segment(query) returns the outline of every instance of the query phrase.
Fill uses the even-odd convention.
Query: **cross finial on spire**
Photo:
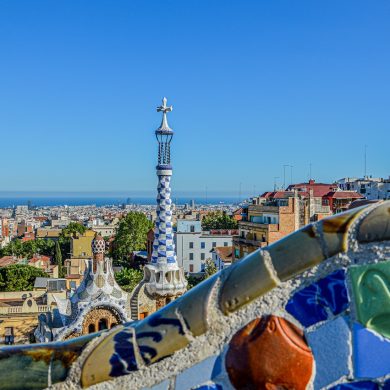
[[[163,130],[171,130],[169,127],[167,120],[167,115],[166,117],[167,112],[171,112],[173,110],[173,106],[167,106],[167,99],[165,96],[162,100],[162,104],[163,103],[161,106],[157,107],[157,112],[162,112],[163,114],[162,123],[161,121],[160,129]]]

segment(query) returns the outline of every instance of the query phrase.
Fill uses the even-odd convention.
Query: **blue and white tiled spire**
[[[172,210],[171,189],[170,184],[172,172],[172,168],[170,164],[170,145],[174,132],[169,127],[167,120],[167,113],[172,111],[172,106],[167,106],[167,99],[163,98],[163,105],[156,109],[163,114],[161,125],[155,132],[158,143],[158,164],[156,168],[158,177],[157,214],[157,218],[155,226],[152,259],[152,264],[161,264],[176,265],[176,257],[173,233],[172,218]]]
[[[184,276],[184,272],[182,268],[178,266],[176,257],[172,219],[172,209],[171,190],[170,183],[172,174],[172,170],[170,158],[170,146],[174,132],[169,126],[167,120],[167,113],[172,111],[172,106],[167,106],[167,99],[163,97],[163,104],[157,108],[157,112],[162,112],[163,115],[161,124],[155,133],[158,143],[158,164],[156,168],[158,177],[157,212],[157,217],[155,225],[154,234],[153,251],[151,261],[144,269],[146,286],[149,293],[155,296],[175,297],[183,294],[186,290],[187,282]]]

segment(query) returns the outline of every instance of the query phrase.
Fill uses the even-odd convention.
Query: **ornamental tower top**
[[[158,154],[158,167],[161,166],[165,168],[170,167],[170,144],[172,140],[174,134],[173,130],[169,127],[167,119],[167,113],[173,110],[173,106],[167,106],[167,98],[164,97],[162,101],[163,104],[157,108],[157,112],[162,112],[163,114],[161,123],[159,127],[155,132],[157,140],[159,145]]]

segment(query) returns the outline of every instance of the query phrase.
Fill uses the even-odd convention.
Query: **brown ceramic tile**
[[[277,285],[278,281],[274,278],[266,266],[265,261],[259,249],[249,255],[243,260],[226,269],[226,279],[222,284],[220,296],[220,305],[221,309],[225,314],[235,311],[242,306],[248,303],[267,292]]]
[[[372,212],[368,214],[360,224],[357,237],[359,242],[370,242],[375,241],[390,240],[390,201],[387,201],[382,204],[374,209]]]
[[[322,227],[323,237],[326,244],[328,255],[330,257],[347,250],[347,234],[348,230],[352,223],[361,213],[365,208],[364,206],[324,219],[318,223]]]
[[[271,255],[273,264],[279,278],[284,281],[295,275],[300,273],[313,266],[319,263],[325,259],[319,239],[316,236],[312,225],[308,225],[302,229],[278,241],[266,248]]]
[[[236,389],[286,389],[305,390],[312,376],[313,365],[314,361],[312,353],[308,346],[301,330],[281,317],[271,316],[260,319],[255,319],[235,334],[230,343],[226,358],[226,368],[231,382]]]

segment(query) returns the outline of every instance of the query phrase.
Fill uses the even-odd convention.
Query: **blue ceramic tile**
[[[176,383],[175,390],[186,390],[190,389],[195,388],[211,380],[211,377],[213,369],[217,356],[212,356],[193,366],[184,371],[176,376]]]
[[[206,384],[199,387],[194,388],[191,390],[223,390],[222,386],[218,384],[213,383],[211,384]]]
[[[345,270],[339,270],[295,293],[286,306],[286,310],[297,319],[300,323],[306,327],[310,326],[324,320],[328,319],[328,311],[336,315],[341,313],[348,308],[348,296],[345,281]]]
[[[379,387],[377,383],[369,381],[362,381],[358,382],[353,382],[340,384],[335,386],[328,390],[352,390],[356,389],[373,390],[379,390]]]
[[[357,323],[353,323],[353,361],[355,377],[360,378],[376,378],[390,373],[390,341],[371,331]]]
[[[349,374],[348,362],[350,353],[350,331],[347,321],[341,316],[336,319],[325,323],[313,331],[306,334],[307,340],[309,345],[312,350],[316,364],[316,375],[314,381],[314,388],[319,389],[332,383],[344,376]]]
[[[382,390],[390,390],[390,379],[388,379],[388,380],[384,382],[382,386]]]

